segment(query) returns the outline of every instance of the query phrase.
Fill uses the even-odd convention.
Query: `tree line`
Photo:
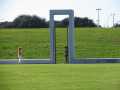
[[[48,28],[49,26],[49,21],[47,21],[43,18],[33,15],[34,16],[26,15],[21,15],[16,18],[11,22],[6,21],[4,22],[0,22],[0,28]],[[76,17],[74,18],[75,26],[76,27],[97,27],[97,25],[93,22],[94,21],[86,17],[84,18]],[[61,21],[55,21],[56,27],[64,27],[68,26],[68,22],[69,24],[68,19],[69,18],[66,18]]]
[[[120,27],[120,24],[118,23],[117,23],[112,27]]]

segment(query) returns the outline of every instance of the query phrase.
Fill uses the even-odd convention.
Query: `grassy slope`
[[[83,65],[70,65],[59,64],[55,65],[0,65],[0,90],[120,90],[120,64],[105,64]]]
[[[76,45],[77,47],[76,52],[78,57],[99,57],[97,58],[102,57],[120,57],[120,46],[119,48],[120,44],[120,28],[114,29],[116,30],[108,29],[101,29],[99,30],[98,28],[98,30],[94,28],[95,29],[89,29],[91,30],[84,28],[86,29],[77,30],[76,33],[77,31],[76,36]]]
[[[37,29],[6,29],[6,30],[4,29],[2,30],[0,30],[0,51],[1,49],[0,54],[0,58],[16,58],[17,54],[16,56],[17,49],[18,47],[22,47],[24,51],[23,50],[24,54],[24,57],[27,58],[41,58],[48,57],[49,55],[49,45],[50,47],[49,38],[49,34],[47,30],[48,29],[41,29],[43,30]]]
[[[0,29],[0,58],[16,58],[16,51],[17,47],[23,47],[24,51],[24,57],[27,58],[49,58],[49,51],[50,45],[49,34],[48,29],[10,29]],[[75,38],[76,56],[80,58],[93,57],[120,57],[120,38],[119,40],[120,34],[120,28],[114,29],[116,30],[106,29],[88,28],[77,28],[75,32]],[[64,29],[59,28],[58,30],[57,28],[57,58],[59,61],[64,59],[64,48],[66,41],[66,32],[64,27]]]

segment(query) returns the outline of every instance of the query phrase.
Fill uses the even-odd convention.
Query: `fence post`
[[[20,46],[17,50],[18,62],[18,64],[21,64],[23,59],[23,50]]]

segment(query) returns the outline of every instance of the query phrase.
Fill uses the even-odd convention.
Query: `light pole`
[[[113,24],[113,28],[115,25],[115,13],[112,14]]]
[[[98,13],[98,17],[97,24],[98,22],[97,27],[100,27],[100,11],[103,9],[99,8],[97,9],[96,9]]]

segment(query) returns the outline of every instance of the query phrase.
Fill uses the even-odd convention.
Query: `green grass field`
[[[54,65],[0,65],[0,90],[120,90],[120,64],[85,64],[72,65],[68,64],[58,64]]]
[[[50,45],[49,32],[47,28],[43,29],[0,29],[0,59],[6,59],[17,58],[17,54],[16,54],[18,46],[23,48],[24,55],[24,58],[49,58],[50,56]],[[89,28],[77,28],[75,31],[75,41],[76,57],[79,58],[112,58],[110,57],[116,58],[120,57],[120,28],[112,29],[107,29]],[[57,28],[57,61],[59,62],[63,62],[64,58],[64,48],[66,44],[66,28]]]
[[[0,90],[120,90],[120,64],[58,64],[54,65],[46,64],[45,65],[41,64],[34,64],[30,65],[22,64],[17,64],[15,65],[0,65]],[[17,58],[16,52],[18,47],[22,47],[24,51],[24,58],[49,58],[50,50],[50,45],[49,34],[48,29],[0,29],[0,59],[7,58]],[[95,57],[120,57],[120,28],[114,29],[115,30],[109,29],[85,28],[77,28],[75,32],[75,39],[76,57],[80,58]],[[66,33],[65,28],[58,28],[57,31],[57,62],[60,63],[63,61],[64,57],[64,47],[66,44]]]

